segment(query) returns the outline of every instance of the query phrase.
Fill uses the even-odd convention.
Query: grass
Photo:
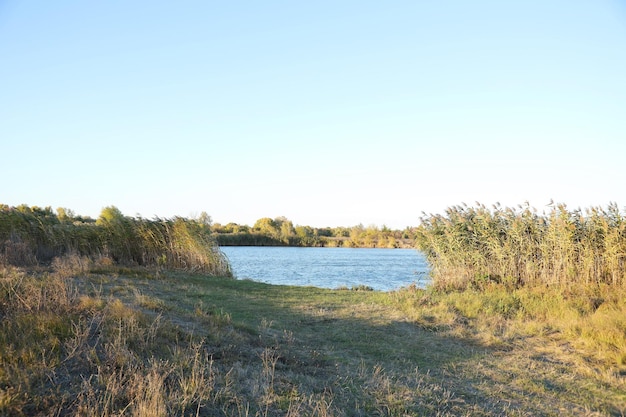
[[[620,288],[599,285],[562,291],[551,287],[525,287],[512,290],[502,284],[490,283],[479,290],[456,292],[407,288],[391,293],[280,286],[189,273],[115,266],[60,259],[49,268],[22,269],[11,267],[0,269],[0,415],[157,416],[305,416],[533,415],[623,415],[626,411],[626,293]]]
[[[560,286],[606,284],[621,286],[626,285],[626,218],[614,203],[606,208],[594,207],[584,210],[568,210],[564,204],[552,206],[548,213],[539,213],[531,207],[506,208],[496,205],[491,209],[481,205],[470,207],[465,205],[448,208],[445,215],[424,215],[417,234],[418,247],[425,252],[433,271],[434,285],[440,288],[457,289],[471,287],[481,287],[492,282],[501,282],[510,286],[533,285],[555,285]]]
[[[0,204],[0,263],[18,266],[32,266],[50,263],[62,259],[70,269],[83,264],[83,268],[89,268],[91,260],[105,260],[128,266],[146,266],[182,270],[227,276],[231,275],[230,266],[221,252],[211,231],[208,216],[192,219],[177,217],[170,219],[146,219],[124,216],[115,206],[105,207],[97,221],[80,217],[68,217],[67,211],[61,209],[57,215],[51,209],[25,206],[11,207]]]
[[[417,239],[433,266],[433,286],[427,290],[411,287],[385,294],[364,286],[331,290],[308,287],[276,286],[232,279],[228,265],[211,234],[208,219],[147,219],[125,217],[114,207],[106,207],[97,221],[40,208],[0,206],[0,416],[272,416],[563,415],[626,415],[626,221],[616,206],[570,211],[559,204],[542,216],[528,206],[512,209],[458,206],[448,210],[445,216],[423,216]]]

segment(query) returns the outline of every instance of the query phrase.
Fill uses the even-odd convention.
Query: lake
[[[314,247],[244,247],[226,246],[220,248],[228,258],[236,279],[249,279],[270,284],[285,285],[311,286],[335,289],[341,287],[349,287],[363,285],[384,291],[393,290],[414,283],[422,288],[428,284],[428,267],[425,257],[415,249],[324,248]]]

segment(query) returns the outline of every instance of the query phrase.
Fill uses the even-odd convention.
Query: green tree
[[[333,231],[333,236],[338,237],[349,237],[350,235],[350,229],[345,227],[337,227],[331,230]]]
[[[286,243],[289,243],[290,238],[294,237],[295,235],[295,230],[293,224],[290,220],[286,220],[281,223],[280,230],[280,236],[282,241]]]
[[[117,207],[113,206],[108,206],[103,208],[101,212],[99,217],[96,222],[96,225],[103,226],[109,225],[123,224],[125,219],[125,218],[121,211]]]
[[[209,215],[204,211],[203,210],[198,218],[198,222],[203,226],[210,229],[213,223],[213,221],[210,215]]]
[[[257,219],[253,228],[256,231],[267,236],[277,239],[280,237],[280,230],[275,220],[268,217]]]
[[[72,223],[75,217],[75,213],[71,210],[66,208],[60,207],[58,208],[57,209],[57,216],[59,221],[63,223]]]
[[[300,238],[304,238],[313,237],[314,233],[312,228],[308,226],[297,226],[296,228],[295,226],[295,231],[296,235]]]

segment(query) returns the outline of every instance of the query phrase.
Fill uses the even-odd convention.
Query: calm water
[[[426,286],[428,267],[423,255],[414,249],[372,249],[350,248],[307,248],[285,247],[221,247],[231,264],[235,276],[239,279],[247,279],[274,284],[312,286],[326,288],[351,287],[361,285],[369,286],[377,290],[392,290],[415,283],[419,286]]]

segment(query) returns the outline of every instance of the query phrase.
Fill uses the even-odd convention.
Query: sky
[[[215,222],[253,225],[258,218],[285,216],[296,224],[320,227],[384,225],[397,229],[418,225],[422,213],[443,213],[448,206],[499,203],[510,208],[526,202],[542,211],[552,199],[573,209],[616,203],[626,208],[626,1],[531,0],[527,1],[249,1],[0,1],[0,204],[68,208],[79,214],[97,218],[103,207],[114,205],[128,216],[190,217],[206,211]]]

